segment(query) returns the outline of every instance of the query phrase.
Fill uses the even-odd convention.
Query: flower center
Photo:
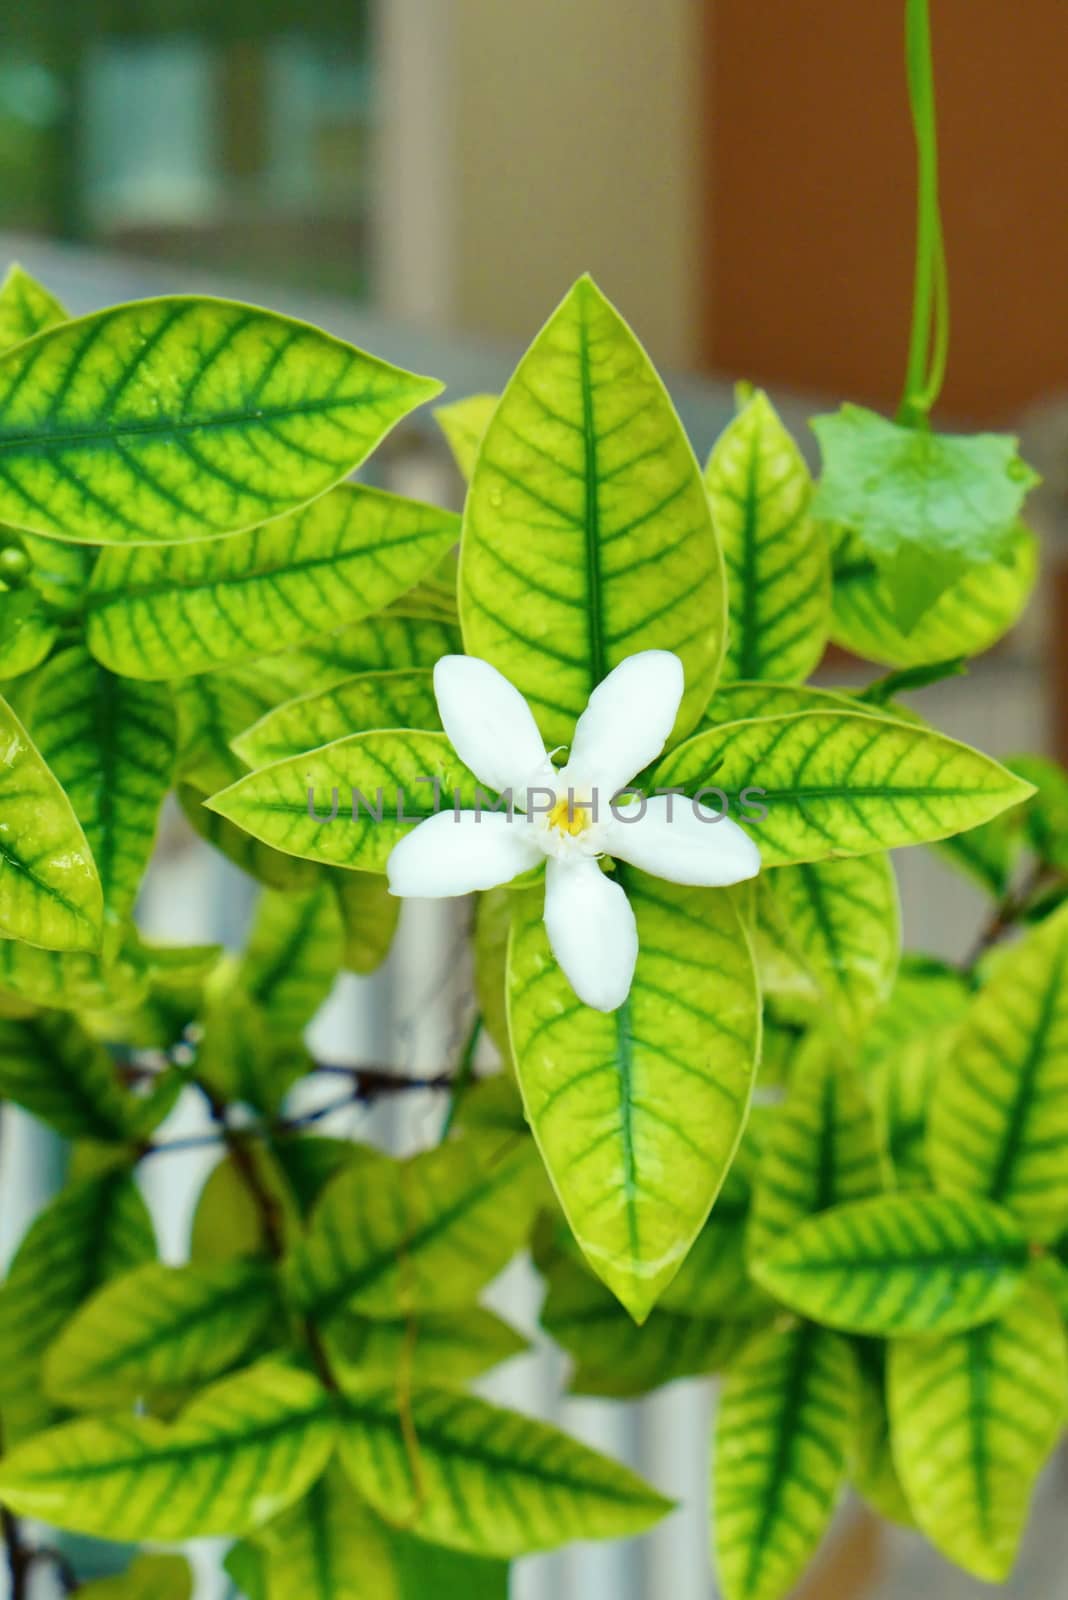
[[[558,799],[548,815],[548,825],[559,832],[576,838],[589,829],[592,824],[592,813],[588,804],[583,804],[577,797],[572,800],[565,794],[562,798]]]

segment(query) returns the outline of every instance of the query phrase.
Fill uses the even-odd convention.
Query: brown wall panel
[[[709,39],[705,62],[708,195],[704,352],[708,365],[759,380],[801,384],[893,407],[904,371],[912,275],[914,155],[905,94],[902,5],[892,0],[706,0]],[[954,324],[943,409],[964,418],[1003,419],[1031,400],[1068,386],[1068,5],[1062,0],[932,0],[942,153],[942,185]]]

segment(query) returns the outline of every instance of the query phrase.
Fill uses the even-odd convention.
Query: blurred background
[[[448,383],[451,398],[503,385],[514,358],[580,271],[591,270],[665,368],[700,456],[729,417],[735,376],[766,384],[791,422],[844,397],[892,409],[904,369],[913,251],[913,157],[903,78],[901,4],[827,0],[536,0],[17,0],[0,15],[0,258],[18,257],[76,312],[141,294],[197,288],[273,304]],[[1001,754],[1032,746],[1068,756],[1068,586],[1061,572],[1068,454],[1068,220],[1060,189],[1068,143],[1068,7],[1063,0],[937,0],[933,8],[953,332],[943,420],[1015,428],[1047,481],[1034,510],[1046,547],[1047,577],[1023,626],[964,679],[927,691],[921,706],[939,726]],[[488,1387],[632,1461],[687,1507],[634,1549],[580,1549],[518,1564],[512,1600],[713,1600],[705,1544],[709,1386],[685,1383],[634,1407],[558,1399],[566,1370],[553,1351],[503,1368]],[[440,971],[444,926],[409,906],[395,955],[373,980],[343,979],[319,1029],[344,1054],[433,1069],[451,1041],[456,1001]],[[954,1574],[908,1535],[883,1533],[850,1505],[803,1594],[809,1600],[960,1600],[991,1591]],[[202,855],[173,818],[143,912],[149,926],[189,938],[240,936],[253,891],[224,864]],[[919,851],[901,865],[909,942],[951,956],[965,948],[980,913],[977,896]],[[0,1244],[8,1255],[31,1210],[60,1172],[62,1155],[16,1117],[4,1130]],[[1023,1600],[1068,1596],[1063,1471],[1051,1470],[1017,1579],[997,1592]],[[405,492],[456,500],[460,487],[425,417],[385,450],[379,475]],[[193,1165],[156,1180],[152,1197],[171,1257],[181,1258],[190,1196],[204,1169]],[[346,1126],[404,1147],[425,1138],[430,1107],[409,1106]],[[538,1309],[534,1278],[519,1265],[495,1295],[507,1314],[533,1331]],[[862,668],[832,656],[827,681],[856,682]],[[203,1596],[221,1594],[205,1553]]]

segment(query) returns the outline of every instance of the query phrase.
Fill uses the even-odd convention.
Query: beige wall
[[[701,300],[697,279],[701,243],[695,221],[703,214],[698,175],[701,0],[436,0],[452,14],[452,152],[451,319],[458,328],[527,339],[536,330],[576,276],[589,269],[628,317],[657,360],[679,368],[697,364],[696,331]]]

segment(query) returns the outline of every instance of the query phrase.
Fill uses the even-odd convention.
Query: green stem
[[[904,392],[898,419],[911,425],[923,425],[941,390],[945,370],[949,328],[948,285],[938,191],[938,155],[931,36],[928,0],[906,0],[906,59],[910,106],[917,150],[917,216],[915,271],[912,322]]]
[[[445,1115],[441,1137],[447,1137],[464,1096],[473,1077],[475,1058],[483,1027],[483,1019],[481,1013],[476,1011],[467,1037],[464,1044],[454,1079],[454,1086]]]

